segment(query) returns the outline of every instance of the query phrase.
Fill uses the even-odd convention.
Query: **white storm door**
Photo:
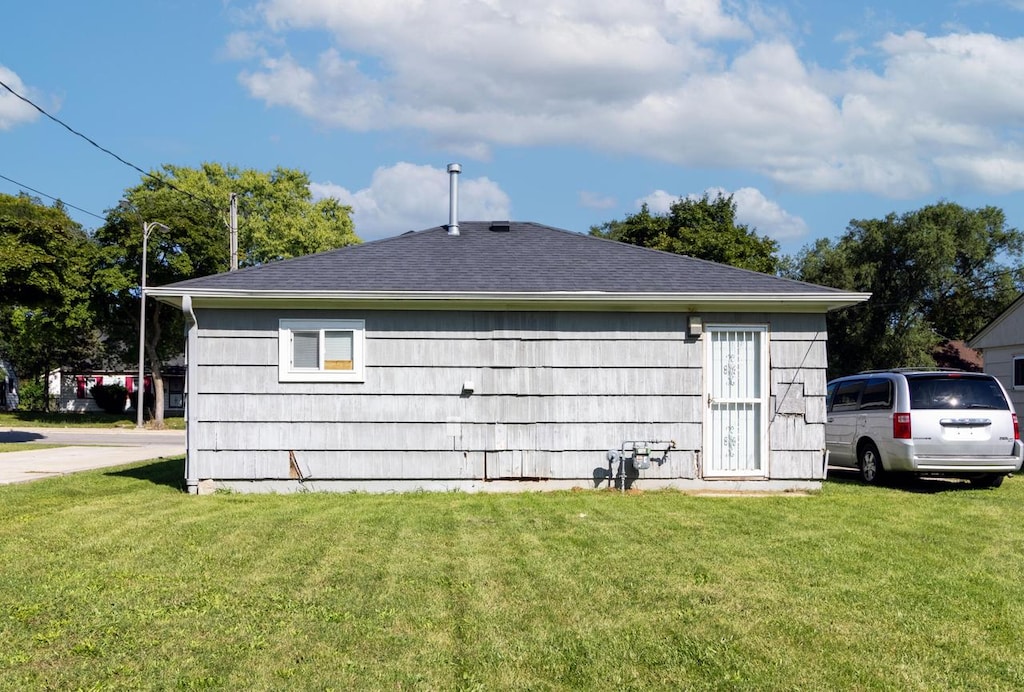
[[[706,335],[706,359],[707,369],[705,379],[707,405],[704,430],[704,477],[754,476],[761,477],[767,476],[767,442],[766,438],[767,390],[767,328],[762,326],[709,326]]]

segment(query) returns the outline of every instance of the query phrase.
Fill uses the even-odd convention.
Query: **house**
[[[90,390],[93,386],[99,384],[118,384],[126,388],[129,395],[135,392],[138,379],[138,370],[132,370],[126,367],[98,370],[77,370],[57,369],[48,373],[47,380],[48,394],[60,412],[101,412],[101,408],[95,401]],[[171,414],[184,412],[185,369],[182,365],[171,365],[163,367],[165,412]],[[145,392],[152,393],[152,377],[147,374],[145,378]],[[129,409],[129,400],[125,401],[125,410]]]
[[[937,368],[954,369],[972,372],[982,372],[984,368],[984,360],[979,351],[970,347],[964,340],[954,340],[944,339],[931,351]]]
[[[1005,387],[1017,412],[1024,412],[1024,293],[966,343],[971,347],[982,352],[985,372],[995,376]]]
[[[424,489],[494,490],[585,487],[780,489],[818,487],[823,476],[826,375],[826,312],[866,300],[869,295],[826,288],[525,222],[458,222],[318,254],[149,289],[148,295],[183,309],[187,326],[187,487],[192,493],[222,488],[247,491],[338,490],[389,491]]]
[[[17,392],[18,386],[18,381],[13,368],[8,362],[0,359],[0,411],[8,411],[17,409],[19,404],[19,397]]]

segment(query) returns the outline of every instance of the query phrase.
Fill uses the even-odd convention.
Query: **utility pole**
[[[230,205],[229,222],[230,248],[230,270],[234,271],[238,269],[238,247],[237,224],[237,194],[232,192],[229,198]]]
[[[140,292],[139,351],[137,394],[137,428],[143,428],[143,418],[145,383],[145,342],[146,320],[146,297],[148,241],[151,232],[156,228],[161,228],[167,231],[172,230],[167,226],[159,222],[149,222],[143,221]]]

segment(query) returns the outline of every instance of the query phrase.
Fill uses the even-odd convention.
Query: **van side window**
[[[827,410],[831,410],[833,402],[834,395],[838,387],[838,384],[834,382],[830,382],[827,386],[826,401],[826,406]]]
[[[832,411],[848,411],[857,410],[860,396],[865,384],[865,380],[854,380],[840,383],[833,397],[833,402]]]
[[[861,398],[860,405],[860,409],[887,409],[892,407],[892,384],[890,380],[882,378],[874,378],[867,381]]]

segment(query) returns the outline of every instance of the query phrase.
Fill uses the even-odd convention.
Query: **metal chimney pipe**
[[[450,208],[448,230],[448,236],[460,236],[458,221],[458,188],[457,177],[461,170],[461,166],[456,163],[452,163],[447,166],[447,170],[450,176]]]

